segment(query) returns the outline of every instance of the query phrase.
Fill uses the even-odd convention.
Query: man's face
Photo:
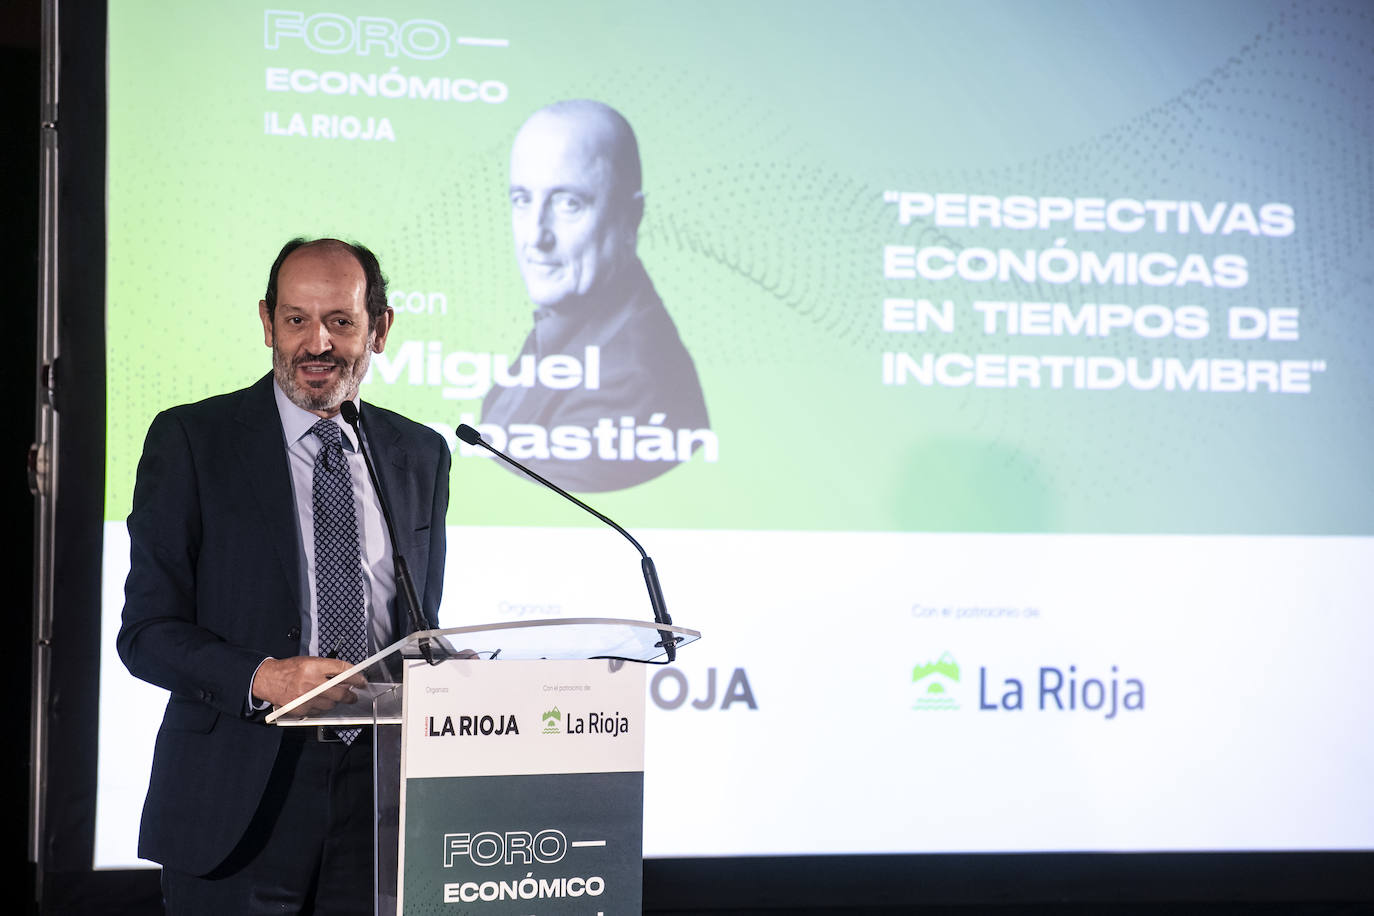
[[[637,195],[618,194],[606,130],[596,123],[545,112],[536,115],[521,128],[512,149],[510,189],[513,231],[517,261],[532,302],[541,306],[571,304],[601,292],[634,253]]]
[[[382,353],[393,315],[389,309],[370,330],[365,305],[366,278],[360,264],[348,251],[326,248],[303,248],[291,253],[279,269],[276,314],[269,320],[265,301],[259,303],[266,344],[273,350],[274,377],[285,394],[299,407],[325,418],[336,415],[342,402],[355,397],[373,352]]]

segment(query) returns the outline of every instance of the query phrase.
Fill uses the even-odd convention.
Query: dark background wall
[[[11,885],[12,912],[32,911],[19,908],[32,897],[32,870],[27,864],[27,807],[31,628],[32,536],[33,501],[27,489],[26,454],[33,437],[33,402],[35,389],[39,118],[39,35],[40,5],[38,0],[8,0],[0,6],[0,122],[3,126],[3,142],[0,146],[0,199],[3,203],[0,244],[9,308],[9,358],[3,362],[4,396],[15,409],[3,425],[0,447],[0,505],[8,535],[4,539],[4,577],[10,625],[6,631],[11,646],[3,666],[11,740],[0,742],[0,778],[5,786],[3,845],[0,852],[11,876],[22,867],[22,878]]]

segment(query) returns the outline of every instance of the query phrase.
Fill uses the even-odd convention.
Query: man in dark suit
[[[138,471],[129,526],[132,555],[118,649],[130,672],[171,692],[155,749],[138,853],[163,864],[163,895],[173,913],[372,912],[371,734],[263,724],[265,713],[322,683],[409,631],[377,502],[348,425],[337,420],[342,402],[355,400],[371,354],[382,352],[394,317],[376,259],[366,248],[332,240],[297,240],[284,247],[273,266],[259,312],[274,371],[247,389],[161,412],[150,427]],[[396,521],[397,548],[407,559],[429,625],[436,625],[443,575],[450,454],[441,436],[390,411],[364,404],[361,424]],[[352,701],[348,687],[333,687],[319,703]]]

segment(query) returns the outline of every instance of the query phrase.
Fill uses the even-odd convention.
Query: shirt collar
[[[310,429],[322,418],[296,405],[289,398],[273,378],[273,390],[285,439],[288,444],[293,444],[309,433]],[[357,445],[354,429],[339,415],[331,419],[340,427],[345,448],[357,452]],[[353,403],[358,407],[360,399],[355,397]]]

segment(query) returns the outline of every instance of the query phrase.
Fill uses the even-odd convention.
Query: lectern
[[[644,664],[700,639],[700,632],[678,626],[615,618],[569,618],[509,622],[423,631],[411,634],[267,716],[267,721],[281,727],[373,726],[375,883],[378,914],[449,912],[492,913],[640,912],[641,907],[644,710]],[[318,708],[320,693],[352,680],[355,703]]]

